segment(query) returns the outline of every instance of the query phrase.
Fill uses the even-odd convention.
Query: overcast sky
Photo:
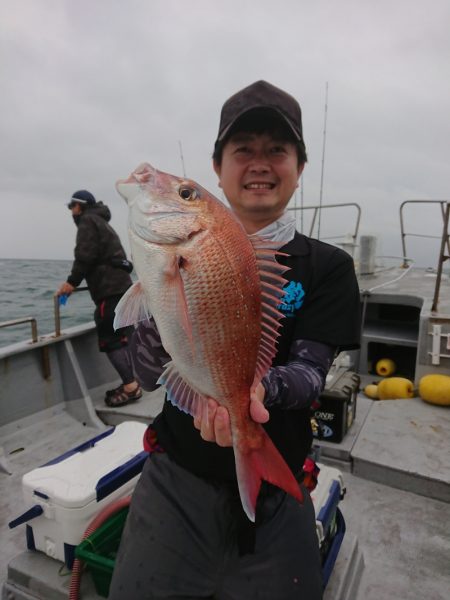
[[[0,258],[72,258],[76,230],[65,204],[75,190],[85,188],[111,207],[113,224],[128,251],[126,206],[115,190],[115,180],[127,176],[143,160],[160,169],[182,176],[181,143],[186,173],[215,194],[220,194],[210,161],[222,104],[232,93],[262,78],[295,95],[302,107],[309,162],[304,172],[303,201],[300,192],[291,204],[316,205],[320,199],[326,86],[328,82],[328,103],[322,203],[358,203],[362,210],[360,234],[379,235],[379,253],[401,255],[399,205],[407,199],[450,199],[450,1],[442,0],[134,0],[0,0],[0,170]],[[440,234],[442,221],[437,207],[412,208],[406,214],[407,231]],[[322,211],[321,236],[353,232],[356,210]],[[408,253],[427,266],[436,264],[438,246],[411,239]]]

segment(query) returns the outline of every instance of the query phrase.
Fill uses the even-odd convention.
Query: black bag
[[[132,262],[126,259],[118,258],[112,258],[110,262],[111,266],[115,268],[119,268],[127,272],[127,273],[131,273],[132,272],[134,267]]]

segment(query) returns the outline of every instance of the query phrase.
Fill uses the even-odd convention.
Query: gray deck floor
[[[347,534],[357,538],[364,557],[365,566],[357,600],[450,600],[450,504],[359,478],[346,472],[344,478],[348,493],[340,505],[347,527]]]
[[[392,486],[406,489],[450,503],[450,410],[446,407],[433,406],[425,403],[418,397],[406,400],[389,400],[373,402],[370,412],[352,449],[353,473],[366,478],[387,483]]]

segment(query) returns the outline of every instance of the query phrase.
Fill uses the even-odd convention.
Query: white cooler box
[[[27,545],[29,549],[37,549],[51,557],[63,561],[71,568],[73,562],[75,547],[81,542],[84,532],[94,517],[111,502],[132,494],[148,454],[143,449],[143,438],[147,425],[137,422],[124,422],[110,429],[42,466],[24,475],[22,481],[24,499],[32,508],[9,524],[11,528],[26,522]]]
[[[318,537],[322,563],[322,569],[323,583],[325,587],[331,574],[338,553],[345,533],[345,522],[342,515],[339,510],[338,505],[345,495],[345,489],[342,474],[338,469],[318,463],[316,464],[320,469],[317,486],[311,493],[311,497],[314,506],[316,518],[316,529]]]

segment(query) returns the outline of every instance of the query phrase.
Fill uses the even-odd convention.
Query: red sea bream
[[[238,483],[242,505],[249,519],[254,520],[256,502],[262,479],[271,482],[301,501],[302,495],[297,481],[262,426],[251,419],[249,413],[250,392],[255,388],[269,368],[276,351],[275,346],[281,316],[276,307],[281,302],[284,268],[275,261],[275,249],[261,240],[251,241],[240,223],[228,208],[193,181],[179,178],[159,171],[145,163],[134,171],[129,178],[116,183],[119,193],[127,200],[129,208],[129,229],[132,257],[139,280],[123,297],[116,311],[116,328],[134,323],[153,315],[163,344],[172,359],[160,380],[166,387],[169,400],[191,416],[203,412],[208,398],[212,398],[229,410]]]

